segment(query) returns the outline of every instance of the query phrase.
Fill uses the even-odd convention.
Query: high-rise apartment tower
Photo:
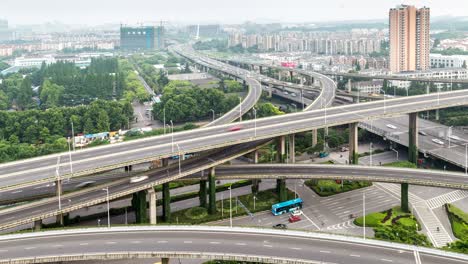
[[[424,7],[419,9],[413,6],[406,5],[402,5],[391,9],[389,13],[390,61],[390,70],[394,73],[409,71],[423,71],[430,68],[430,62],[429,58],[430,48],[430,8]]]

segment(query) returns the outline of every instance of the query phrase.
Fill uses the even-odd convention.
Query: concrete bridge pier
[[[348,79],[347,90],[349,92],[353,91],[352,90],[352,80],[350,79]]]
[[[55,181],[55,183],[56,195],[59,200],[61,197],[63,192],[62,187],[62,181],[60,178]],[[65,225],[64,224],[64,215],[61,213],[59,213],[56,217],[56,223],[61,226]],[[61,208],[63,205],[62,203]]]
[[[171,219],[171,206],[170,208],[171,201],[170,190],[170,186],[169,182],[162,184],[163,205],[162,209],[163,213],[163,219],[165,222],[169,222]]]
[[[149,212],[150,224],[153,225],[157,224],[157,197],[154,188],[151,188],[147,190],[148,194],[149,204]]]
[[[292,134],[288,136],[289,146],[289,158],[288,162],[291,163],[295,163],[295,134]]]
[[[209,172],[208,178],[209,184],[209,196],[208,213],[211,214],[215,214],[216,212],[216,184],[215,171],[215,167],[212,167]]]
[[[284,163],[286,159],[285,146],[286,140],[285,136],[281,136],[278,138],[277,149],[277,161],[280,163]],[[280,202],[282,202],[287,200],[287,196],[286,181],[285,179],[277,179],[276,191]]]
[[[409,127],[408,136],[409,140],[408,149],[408,160],[412,163],[417,164],[419,151],[418,150],[418,113],[409,113]],[[409,183],[401,183],[401,210],[404,212],[409,212]]]
[[[293,71],[289,71],[290,79],[291,82],[293,82],[294,72]]]
[[[259,189],[259,184],[260,180],[258,179],[253,179],[252,182],[252,193],[254,194],[258,193]],[[254,164],[258,164],[258,160],[259,156],[258,154],[258,150],[255,150],[253,153],[253,162]]]
[[[144,190],[133,194],[131,203],[133,208],[135,212],[135,221],[137,224],[146,223],[148,222],[147,210],[146,195],[146,190]]]
[[[259,73],[262,74],[263,74],[263,68],[260,64],[259,69]]]
[[[34,231],[36,231],[36,232],[41,230],[42,226],[42,220],[38,220],[34,221]]]
[[[170,259],[168,258],[161,258],[161,264],[169,264]]]
[[[353,123],[349,124],[349,164],[357,165],[358,163],[359,156],[358,151],[358,123]]]
[[[318,143],[318,131],[317,129],[313,129],[312,132],[312,147],[315,147]]]
[[[273,84],[270,83],[269,86],[269,90],[268,97],[271,98],[272,96]]]
[[[199,197],[200,207],[202,207],[207,208],[207,180],[203,179],[201,180],[200,181],[199,193]]]

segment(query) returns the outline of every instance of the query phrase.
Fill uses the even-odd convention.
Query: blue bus
[[[303,205],[303,201],[301,198],[297,198],[295,199],[279,203],[272,205],[272,211],[273,215],[280,215],[284,213],[288,213],[297,209],[301,209]]]

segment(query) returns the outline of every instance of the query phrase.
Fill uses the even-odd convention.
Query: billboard
[[[296,63],[294,62],[281,62],[281,66],[283,67],[292,68],[296,68]]]

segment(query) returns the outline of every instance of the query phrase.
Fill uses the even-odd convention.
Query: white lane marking
[[[262,246],[272,248],[274,246],[270,245],[267,244]]]
[[[110,241],[109,241],[104,244],[116,244],[116,242]]]
[[[27,247],[23,249],[28,250],[29,250],[37,248],[35,247]]]
[[[212,241],[213,242],[208,242],[211,244],[220,244],[220,242]]]
[[[8,250],[4,250],[0,249],[0,252],[8,252]]]
[[[83,246],[89,245],[89,243],[81,243],[78,245]]]
[[[421,264],[422,263],[421,260],[419,252],[420,251],[414,250],[415,263],[417,264]]]
[[[301,248],[293,247],[289,249],[296,250],[301,250]]]
[[[157,243],[168,243],[168,241],[157,241]]]
[[[134,244],[139,244],[142,242],[140,241],[132,241],[129,243]]]
[[[381,259],[381,261],[388,262],[393,262],[393,260],[387,259]]]
[[[19,190],[11,192],[11,194],[14,194],[23,192],[23,190]]]
[[[191,244],[193,242],[191,241],[184,241],[183,243],[187,244]]]
[[[327,253],[327,254],[331,252],[329,251],[320,251],[320,253]]]
[[[236,243],[236,245],[243,246],[247,245],[245,244],[247,243]]]
[[[356,255],[352,254],[349,256],[354,257],[360,257],[360,255]]]
[[[64,245],[58,244],[56,245],[51,246],[53,247],[62,247]]]

